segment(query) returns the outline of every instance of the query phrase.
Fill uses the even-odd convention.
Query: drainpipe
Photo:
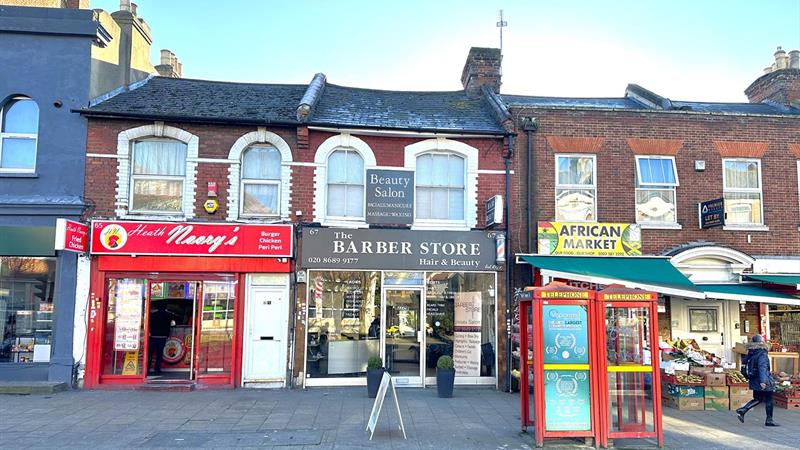
[[[507,386],[508,392],[511,392],[511,374],[512,368],[511,337],[512,333],[511,324],[512,316],[511,312],[512,300],[512,287],[513,283],[512,272],[513,265],[512,260],[513,256],[512,247],[512,220],[510,196],[510,173],[511,161],[513,157],[513,135],[508,135],[508,151],[504,160],[505,168],[505,208],[504,212],[506,223],[506,246],[505,250],[506,256],[506,312],[505,310],[507,335],[506,356]]]
[[[535,253],[537,248],[536,244],[537,234],[533,233],[533,228],[538,226],[538,214],[536,202],[537,198],[537,187],[535,183],[534,176],[537,168],[534,148],[533,135],[538,129],[538,122],[535,118],[529,117],[522,117],[520,121],[523,129],[526,131],[527,143],[527,165],[526,163],[527,176],[526,185],[527,189],[526,202],[527,212],[526,217],[527,253]]]

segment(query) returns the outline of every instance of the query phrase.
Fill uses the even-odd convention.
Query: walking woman
[[[748,353],[743,359],[742,364],[746,369],[746,375],[748,376],[750,389],[753,390],[753,399],[740,408],[736,410],[737,416],[740,422],[744,423],[744,416],[748,411],[761,403],[765,403],[766,415],[766,419],[765,426],[771,427],[780,426],[773,421],[773,393],[775,389],[775,381],[771,374],[770,363],[768,356],[768,345],[760,335],[757,334],[752,337],[752,342],[747,345]]]

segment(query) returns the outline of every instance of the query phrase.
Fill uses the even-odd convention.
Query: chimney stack
[[[160,52],[160,64],[154,67],[161,77],[182,78],[182,65],[174,53],[167,49],[162,49]]]
[[[463,88],[468,96],[481,96],[481,87],[485,86],[499,94],[501,83],[501,67],[502,57],[500,49],[471,47],[462,72],[461,80]]]
[[[787,54],[780,46],[773,55],[775,63],[764,69],[764,74],[752,83],[745,91],[750,103],[759,103],[764,102],[778,104],[787,107],[796,107],[800,98],[800,51],[796,50],[791,51]]]

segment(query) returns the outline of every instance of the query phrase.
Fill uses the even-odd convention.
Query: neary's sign
[[[302,242],[300,266],[306,269],[441,270],[457,271],[500,270],[501,266],[496,262],[495,237],[502,233],[493,231],[486,232],[480,231],[457,232],[447,231],[413,231],[402,229],[350,229],[328,228],[304,228],[302,232]]]
[[[724,199],[721,198],[699,203],[698,208],[700,227],[702,229],[724,226],[725,222]]]
[[[538,222],[538,253],[545,255],[569,255],[576,256],[580,255],[597,256],[637,256],[642,254],[641,229],[638,224],[604,223],[588,222]]]
[[[414,184],[414,174],[413,170],[391,169],[368,169],[366,183],[366,222],[372,224],[413,224]]]

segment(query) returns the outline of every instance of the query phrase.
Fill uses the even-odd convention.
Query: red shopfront
[[[281,354],[285,362],[288,330],[263,331],[263,317],[286,316],[274,323],[288,323],[289,275],[292,269],[293,225],[262,225],[117,221],[92,221],[91,246],[92,262],[87,345],[86,371],[84,382],[86,388],[115,387],[133,387],[158,384],[190,385],[200,387],[237,387],[249,377],[242,372],[255,371],[252,361],[264,355],[274,355],[278,358],[271,370],[280,365]],[[244,339],[244,335],[253,335],[255,330],[261,336],[255,341]],[[271,380],[279,380],[282,371],[278,368]],[[267,309],[256,310],[255,303]]]

